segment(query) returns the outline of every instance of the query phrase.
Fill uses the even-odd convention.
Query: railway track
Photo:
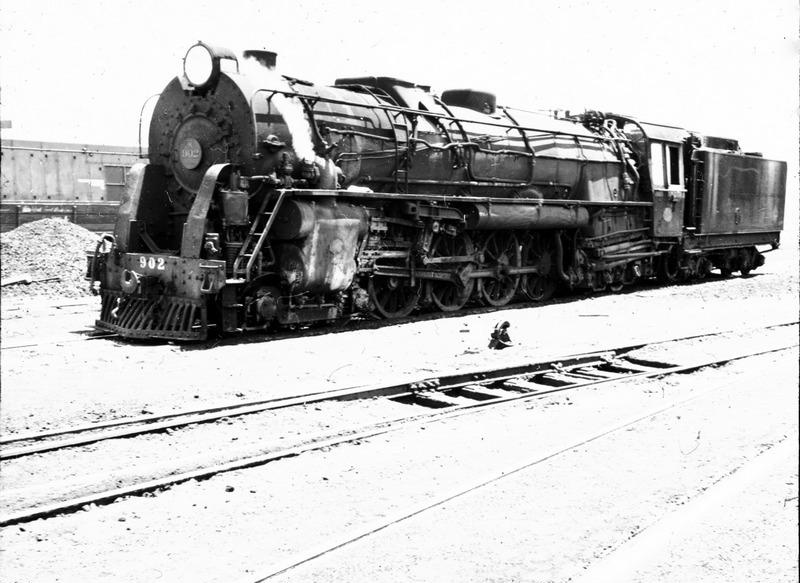
[[[377,397],[403,399],[436,408],[449,406],[448,394],[454,391],[469,392],[478,400],[501,399],[504,393],[527,392],[549,393],[571,387],[573,381],[589,379],[587,369],[595,367],[594,379],[598,382],[616,380],[631,374],[646,372],[641,363],[627,358],[625,354],[643,345],[633,345],[600,352],[572,356],[558,360],[500,369],[450,375],[391,385],[354,387],[232,405],[154,416],[146,416],[92,424],[60,430],[35,433],[0,439],[0,460],[7,460],[114,439],[127,438],[181,428],[191,425],[214,422],[227,418],[330,401],[363,399]],[[600,372],[600,366],[605,366],[605,372]],[[522,377],[538,380],[532,382]]]
[[[258,334],[228,336],[209,340],[204,343],[194,344],[198,348],[232,344],[246,344],[333,333],[340,331],[347,331],[379,328],[398,325],[410,322],[421,322],[512,310],[566,303],[575,301],[575,296],[558,296],[544,302],[518,302],[501,308],[482,306],[467,306],[456,313],[444,312],[417,313],[413,317],[397,318],[386,320],[366,316],[347,319],[317,327],[310,327],[299,330],[284,330],[271,333],[267,336]],[[70,315],[90,314],[92,322],[99,309],[98,300],[76,301],[71,302],[47,304],[28,309],[22,304],[4,309],[0,315],[1,320],[34,319],[50,318],[62,310],[76,310],[65,312]],[[86,328],[86,330],[69,332],[80,337],[40,338],[29,338],[25,340],[10,338],[0,343],[0,350],[9,350],[57,344],[72,343],[104,338],[120,338],[119,334]],[[633,294],[639,293],[646,288],[646,284],[621,291],[618,295]],[[699,285],[699,282],[682,282],[684,286]],[[586,314],[582,317],[599,317],[594,314]]]
[[[474,394],[483,393],[487,398],[502,396],[491,392],[493,386],[501,391],[536,391],[540,394],[570,388],[583,381],[599,383],[667,367],[662,363],[647,363],[628,358],[625,354],[646,347],[719,336],[732,333],[725,331],[710,334],[690,336],[623,346],[601,351],[574,355],[524,365],[441,375],[396,384],[361,386],[307,393],[295,396],[235,403],[160,415],[147,415],[42,432],[29,433],[0,438],[0,461],[108,440],[166,431],[197,424],[214,422],[226,418],[259,413],[265,411],[339,400],[351,400],[378,397],[405,398],[437,406],[448,392],[458,390]],[[799,322],[789,322],[763,328],[767,330],[793,325]]]
[[[235,335],[212,339],[193,345],[197,349],[208,348],[220,345],[261,343],[291,338],[311,336],[356,330],[372,329],[398,325],[411,322],[421,322],[498,312],[566,303],[575,302],[575,295],[555,297],[543,302],[517,302],[500,308],[483,306],[468,306],[456,312],[425,312],[416,314],[412,317],[396,318],[388,320],[365,316],[360,316],[331,323],[294,330],[277,331],[266,335],[257,334]],[[38,306],[29,311],[23,304],[4,309],[0,317],[3,320],[50,318],[60,310],[76,310],[65,312],[70,315],[91,314],[93,320],[99,309],[98,299],[82,301],[78,300]],[[70,332],[73,336],[19,339],[9,338],[0,343],[0,351],[82,342],[87,340],[121,338],[118,334],[86,327],[88,329]],[[646,282],[619,292],[615,295],[638,294],[649,286]],[[703,285],[711,280],[682,282],[681,286]],[[580,318],[604,317],[596,314],[577,314]],[[710,274],[710,278],[726,279],[717,274]],[[594,297],[611,294],[614,292],[602,292]]]
[[[342,431],[303,435],[299,441],[291,445],[221,463],[217,463],[109,489],[103,489],[53,502],[38,503],[3,514],[0,518],[0,527],[77,510],[87,505],[108,503],[117,498],[161,489],[193,479],[203,479],[228,471],[261,465],[277,460],[336,445],[354,442],[403,429],[415,424],[432,423],[512,402],[543,398],[549,395],[612,383],[628,379],[648,379],[688,372],[753,356],[794,348],[798,344],[794,341],[785,345],[775,346],[723,358],[705,359],[690,363],[678,364],[633,358],[628,353],[642,345],[570,357],[557,361],[497,370],[465,373],[382,387],[364,387],[322,393],[246,406],[252,410],[238,412],[243,415],[269,409],[334,399],[351,399],[380,395],[401,402],[427,406],[421,414],[417,406],[412,414]],[[230,417],[231,411],[217,410],[201,420],[175,417],[161,422],[170,423],[172,427]],[[42,452],[42,444],[35,444],[4,451],[5,459],[19,458]],[[103,439],[121,438],[119,431],[164,431],[166,426],[116,429],[114,435]],[[49,444],[49,450],[77,446],[76,438],[71,438],[68,443]],[[99,439],[82,436],[86,443]]]

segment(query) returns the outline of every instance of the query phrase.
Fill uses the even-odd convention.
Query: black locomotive
[[[89,277],[103,298],[98,327],[136,338],[204,339],[210,331],[233,332],[328,321],[367,311],[388,318],[406,316],[419,307],[454,312],[473,300],[500,307],[519,297],[543,301],[560,286],[616,291],[643,278],[659,277],[667,282],[704,277],[713,269],[746,274],[764,262],[757,245],[778,246],[783,219],[787,164],[741,151],[736,140],[701,135],[676,127],[653,124],[611,113],[543,114],[498,106],[491,92],[451,89],[436,97],[427,87],[387,77],[345,78],[328,87],[276,74],[274,52],[246,51],[243,56],[199,42],[186,52],[183,75],[172,80],[157,99],[149,131],[149,163],[134,166],[110,243],[90,255]]]

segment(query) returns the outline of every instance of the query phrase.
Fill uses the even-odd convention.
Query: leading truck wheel
[[[408,316],[417,305],[421,293],[422,285],[418,279],[415,285],[410,285],[408,279],[403,278],[374,275],[369,279],[368,290],[369,296],[377,312],[383,317],[388,319]]]

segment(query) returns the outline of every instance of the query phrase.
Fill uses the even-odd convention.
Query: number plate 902
[[[153,257],[139,256],[138,261],[138,266],[143,269],[147,268],[153,270],[165,270],[165,259],[162,257]]]

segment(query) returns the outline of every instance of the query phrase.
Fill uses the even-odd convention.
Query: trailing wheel
[[[669,253],[660,257],[658,271],[658,279],[664,283],[673,283],[678,280],[680,273],[680,255],[674,250]]]
[[[627,264],[624,269],[623,282],[624,286],[629,286],[633,285],[641,278],[642,270],[641,264],[638,261]]]
[[[390,276],[373,275],[369,280],[368,289],[369,296],[377,312],[383,317],[388,319],[408,316],[417,305],[421,292],[422,286],[419,280],[412,287],[408,279]]]
[[[618,293],[622,291],[624,285],[623,282],[625,273],[624,271],[625,267],[619,266],[615,267],[609,271],[609,277],[610,281],[608,285],[609,289],[614,293]]]
[[[483,247],[483,267],[487,267],[496,271],[496,276],[480,279],[480,293],[483,300],[486,304],[497,307],[506,305],[515,295],[520,279],[519,275],[512,275],[508,273],[508,267],[519,267],[521,263],[521,253],[517,238],[513,233],[492,233],[487,239]]]
[[[463,307],[469,299],[475,287],[475,280],[468,277],[470,269],[470,264],[465,262],[454,262],[452,263],[435,263],[430,265],[435,269],[449,272],[456,275],[458,283],[451,281],[431,281],[427,283],[428,294],[431,300],[438,309],[445,312],[455,311]],[[429,257],[433,259],[441,257],[463,257],[472,256],[474,252],[474,246],[469,236],[465,232],[454,236],[438,233],[432,241]]]
[[[543,301],[551,298],[556,290],[557,284],[555,273],[555,265],[556,257],[555,244],[551,236],[538,235],[530,235],[523,246],[522,253],[522,266],[536,266],[539,272],[526,274],[521,279],[521,290],[532,301]]]

